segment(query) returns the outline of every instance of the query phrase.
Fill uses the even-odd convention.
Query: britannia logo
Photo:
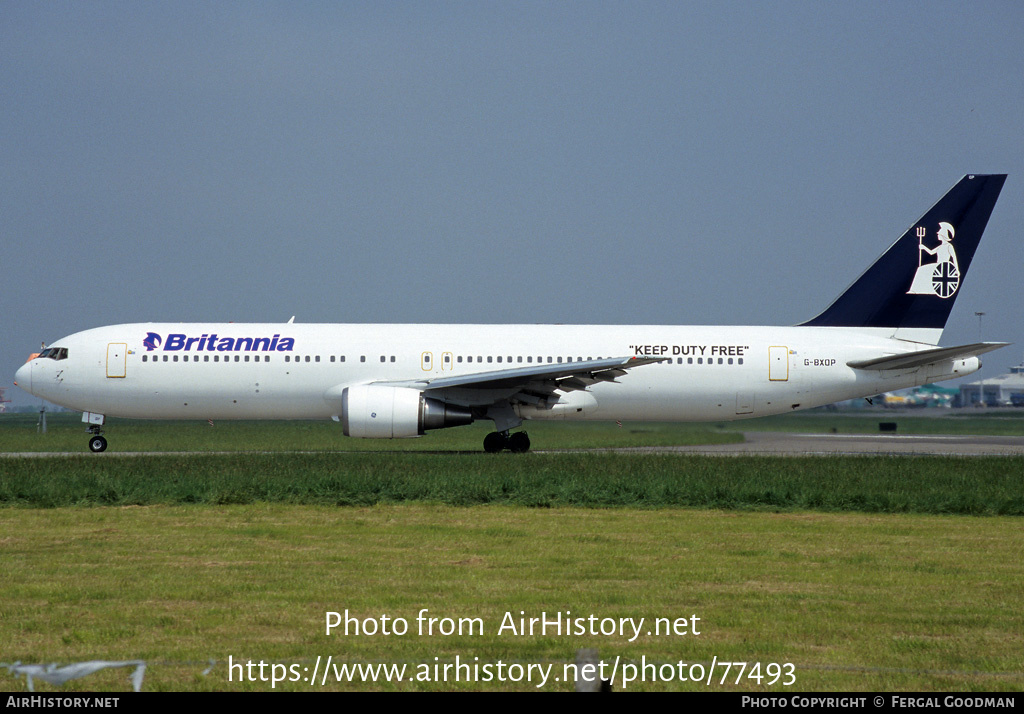
[[[934,295],[944,299],[953,296],[958,289],[960,278],[956,253],[951,242],[955,234],[955,228],[949,223],[940,221],[936,236],[940,244],[930,249],[924,242],[927,235],[926,227],[918,226],[916,232],[919,242],[919,265],[907,294],[924,295]],[[936,257],[935,262],[922,262],[925,253]]]
[[[170,333],[164,339],[158,333],[148,332],[143,344],[149,352],[159,348],[166,352],[182,351],[187,352],[197,351],[202,352],[256,352],[289,352],[294,349],[295,337],[283,337],[279,334],[275,334],[271,337],[224,337],[214,333],[204,333],[199,336],[191,336],[181,333]]]

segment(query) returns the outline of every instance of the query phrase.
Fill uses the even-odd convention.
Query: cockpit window
[[[45,358],[57,360],[65,360],[68,356],[68,348],[51,347],[43,350],[38,356],[38,358]]]

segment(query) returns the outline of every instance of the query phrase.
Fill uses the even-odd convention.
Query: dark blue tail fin
[[[1006,174],[965,176],[898,240],[820,315],[802,324],[806,326],[822,326],[943,329],[1005,180]]]

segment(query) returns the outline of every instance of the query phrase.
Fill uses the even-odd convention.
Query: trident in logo
[[[907,294],[934,295],[943,298],[950,298],[958,288],[960,278],[956,253],[951,242],[955,234],[955,228],[948,222],[940,222],[936,236],[940,243],[934,248],[930,248],[923,244],[927,233],[926,228],[922,226],[916,227],[916,234],[919,240],[919,265]],[[936,262],[923,264],[923,252],[936,256]]]

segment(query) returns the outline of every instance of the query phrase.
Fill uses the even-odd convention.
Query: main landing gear
[[[103,452],[107,447],[107,440],[102,435],[102,431],[100,427],[95,425],[88,427],[88,431],[91,435],[89,439],[89,447],[92,452],[96,453]]]
[[[530,440],[526,432],[518,432],[511,434],[507,431],[502,432],[493,432],[487,435],[484,440],[484,450],[488,453],[498,453],[502,451],[506,448],[514,453],[523,453],[528,451],[530,447]]]

